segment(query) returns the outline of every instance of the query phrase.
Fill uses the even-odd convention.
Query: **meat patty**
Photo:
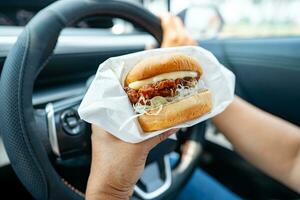
[[[165,80],[159,81],[153,84],[149,84],[144,86],[137,90],[131,89],[133,88],[126,87],[125,90],[132,104],[136,104],[139,100],[139,99],[142,95],[145,99],[150,99],[156,96],[171,97],[175,95],[175,92],[179,84],[185,86],[189,85],[196,78],[192,78],[188,77],[183,79],[169,80]]]

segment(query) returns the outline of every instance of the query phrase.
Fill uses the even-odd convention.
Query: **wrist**
[[[86,199],[89,200],[107,199],[108,200],[127,200],[132,196],[133,190],[129,190],[120,188],[116,188],[107,184],[97,184],[98,188],[93,182],[92,184],[90,180],[89,181],[86,193]],[[95,186],[95,187],[88,187],[91,185],[95,185]]]
[[[103,171],[101,170],[97,170],[98,172],[96,173],[92,172],[95,170],[91,170],[90,176],[88,182],[86,193],[86,198],[89,200],[99,199],[118,200],[125,200],[129,199],[132,195],[134,186],[123,186],[116,184],[113,182],[112,177],[107,177],[102,175],[106,173],[99,173],[99,171]]]
[[[114,193],[110,191],[96,191],[98,192],[87,191],[86,194],[86,199],[89,200],[97,200],[101,199],[110,200],[127,200],[129,199],[131,195],[127,195],[119,194],[119,192],[115,193]]]

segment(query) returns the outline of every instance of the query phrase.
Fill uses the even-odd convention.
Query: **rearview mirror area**
[[[188,7],[179,13],[178,15],[183,21],[187,29],[192,35],[194,38],[208,39],[216,37],[221,30],[222,30],[224,23],[224,21],[217,7],[216,7],[212,5],[199,5],[195,4]]]

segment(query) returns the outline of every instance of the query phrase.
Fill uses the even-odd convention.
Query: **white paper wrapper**
[[[81,118],[90,123],[96,124],[120,139],[127,142],[134,143],[140,142],[147,139],[155,136],[171,128],[152,132],[144,133],[139,124],[137,118],[131,118],[136,115],[126,93],[123,88],[123,83],[126,76],[130,69],[142,59],[155,55],[171,53],[183,53],[193,57],[201,64],[203,71],[203,75],[201,78],[208,89],[212,92],[213,100],[213,108],[211,112],[199,118],[176,126],[172,128],[178,128],[189,127],[208,119],[220,113],[232,102],[234,95],[235,77],[233,73],[219,63],[215,57],[208,51],[200,47],[183,47],[156,49],[111,58],[102,63],[99,67],[94,79],[91,84],[85,96],[82,101],[78,111]]]

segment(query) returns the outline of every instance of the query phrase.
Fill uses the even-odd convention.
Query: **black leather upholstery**
[[[57,2],[38,13],[26,27],[9,53],[2,72],[0,86],[0,108],[1,112],[0,116],[1,132],[7,152],[13,168],[21,181],[36,199],[83,199],[84,197],[70,187],[61,179],[52,166],[45,150],[40,140],[38,127],[32,104],[32,97],[33,85],[35,78],[51,57],[61,30],[69,24],[88,16],[95,15],[110,15],[126,19],[139,25],[144,28],[156,38],[161,43],[162,35],[159,19],[144,9],[136,5],[122,1],[80,0],[63,0]]]

